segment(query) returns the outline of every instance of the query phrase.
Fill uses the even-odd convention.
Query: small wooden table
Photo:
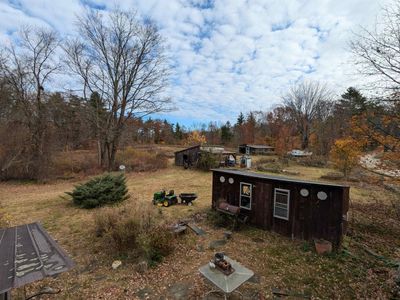
[[[201,274],[218,288],[218,290],[213,290],[207,293],[206,296],[212,293],[222,293],[226,300],[232,293],[237,292],[242,296],[240,292],[236,291],[239,287],[250,279],[254,274],[254,272],[228,257],[228,256],[223,257],[231,264],[235,271],[231,274],[227,276],[217,269],[215,268],[210,268],[209,263],[199,268]]]

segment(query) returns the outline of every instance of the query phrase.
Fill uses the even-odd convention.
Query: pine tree
[[[231,125],[229,121],[227,121],[226,124],[221,126],[221,141],[223,144],[227,144],[228,143],[232,140],[233,136]]]
[[[113,204],[121,202],[125,200],[130,196],[127,195],[128,191],[126,184],[126,180],[124,175],[120,174],[115,176],[110,174],[105,175],[96,177],[83,184],[76,186],[72,192],[66,192],[66,194],[71,196],[74,204],[79,206],[83,208],[93,208],[101,206],[108,204]]]
[[[181,127],[178,122],[177,122],[175,126],[175,130],[174,134],[177,140],[180,141],[183,139],[183,132],[181,128]]]
[[[245,119],[243,114],[244,113],[240,112],[239,116],[238,116],[236,125],[240,126],[244,124]]]

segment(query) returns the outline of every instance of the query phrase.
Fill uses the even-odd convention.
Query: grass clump
[[[153,150],[145,150],[135,149],[131,147],[127,147],[126,149],[122,150],[117,153],[117,161],[116,165],[124,165],[128,171],[140,172],[151,171],[155,171],[161,169],[167,168],[168,164],[168,158],[165,154],[157,152]]]
[[[113,204],[121,202],[125,200],[129,197],[127,194],[128,190],[126,186],[126,180],[124,174],[115,175],[109,174],[104,175],[96,177],[83,184],[76,186],[72,192],[67,192],[65,193],[71,196],[74,204],[80,207],[88,209],[98,207],[109,204]]]
[[[145,258],[150,266],[154,266],[160,262],[173,251],[173,241],[174,237],[171,231],[162,223],[157,210],[150,204],[139,203],[139,201],[134,201],[124,206],[113,208],[109,207],[101,209],[95,216],[95,225],[96,235],[101,238],[104,244],[107,248],[117,252],[122,255],[126,255],[133,258]]]

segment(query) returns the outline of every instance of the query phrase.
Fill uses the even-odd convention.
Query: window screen
[[[289,218],[289,214],[290,196],[290,192],[289,190],[279,189],[275,189],[274,194],[274,217],[286,220],[290,219]]]

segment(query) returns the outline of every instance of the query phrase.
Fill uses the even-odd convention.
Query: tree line
[[[278,154],[284,154],[293,149],[300,149],[312,151],[316,155],[327,156],[336,140],[343,138],[351,137],[363,143],[363,148],[371,150],[380,146],[387,151],[399,152],[400,131],[399,124],[400,106],[398,101],[371,99],[364,96],[356,88],[350,87],[339,97],[335,99],[326,87],[317,82],[304,82],[291,88],[287,95],[283,96],[283,103],[268,112],[259,112],[255,111],[249,112],[245,115],[241,112],[237,118],[236,123],[232,125],[229,121],[219,126],[215,123],[210,123],[197,130],[206,138],[208,143],[235,146],[246,143],[251,144],[268,144],[275,147]]]
[[[8,145],[3,145],[1,149],[1,175],[7,174],[12,168],[18,166],[24,177],[33,178],[45,177],[51,160],[51,152],[58,149],[53,139],[57,136],[68,144],[78,144],[89,136],[95,138],[99,165],[111,171],[115,166],[116,154],[120,146],[123,131],[129,121],[142,118],[153,113],[168,110],[170,101],[164,94],[169,71],[164,53],[164,45],[163,40],[156,26],[149,20],[141,21],[135,12],[116,9],[105,16],[95,10],[89,10],[77,18],[76,34],[71,38],[61,40],[58,33],[47,28],[23,27],[11,44],[3,47],[0,53],[0,81],[2,106],[1,115],[1,132]],[[49,92],[59,74],[68,74],[76,81],[78,90],[65,97]],[[86,126],[85,122],[89,122],[88,130],[82,134],[81,126]],[[78,123],[67,123],[63,117],[72,119]],[[82,106],[80,97],[87,104]],[[61,128],[58,135],[56,128]]]
[[[318,155],[327,155],[337,140],[350,137],[361,144],[366,149],[373,149],[380,146],[386,151],[399,153],[399,133],[400,104],[399,100],[400,48],[399,44],[400,8],[397,1],[394,5],[384,8],[379,25],[374,31],[363,28],[355,34],[350,46],[358,72],[371,82],[371,90],[380,92],[378,96],[366,96],[352,86],[336,99],[325,83],[314,81],[304,81],[292,86],[282,98],[282,104],[267,112],[253,111],[245,113],[240,112],[235,122],[203,124],[194,130],[163,120],[150,119],[151,114],[172,110],[171,100],[164,95],[170,71],[164,48],[164,41],[157,27],[149,20],[142,20],[134,12],[115,9],[105,16],[94,10],[89,10],[77,18],[75,36],[61,40],[59,34],[48,28],[24,27],[10,44],[2,47],[0,53],[0,136],[2,140],[0,147],[0,178],[46,178],[52,162],[53,153],[65,150],[96,149],[99,167],[108,170],[115,169],[117,150],[134,143],[185,144],[205,141],[210,144],[221,144],[234,147],[243,143],[258,143],[274,145],[280,155],[294,148],[307,149]],[[76,90],[61,90],[57,85],[57,76],[67,74],[75,83]]]

